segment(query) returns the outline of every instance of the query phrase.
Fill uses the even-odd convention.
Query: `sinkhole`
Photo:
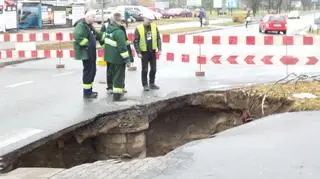
[[[209,137],[217,133],[237,126],[245,123],[249,121],[258,119],[265,115],[290,111],[295,101],[284,98],[277,98],[267,97],[264,101],[262,96],[258,94],[251,94],[250,90],[236,89],[235,90],[219,91],[209,91],[190,94],[159,101],[144,105],[134,106],[128,109],[121,110],[99,115],[94,119],[81,125],[72,131],[67,132],[54,139],[48,140],[35,147],[30,146],[22,152],[13,152],[4,157],[4,173],[20,167],[37,167],[68,168],[79,165],[112,158],[116,158],[124,160],[130,160],[136,158],[154,157],[165,155],[176,148],[185,144],[191,141]]]

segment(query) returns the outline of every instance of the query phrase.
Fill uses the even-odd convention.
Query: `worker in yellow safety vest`
[[[156,67],[157,54],[156,56],[157,51],[160,55],[161,51],[161,40],[159,31],[156,24],[153,22],[154,18],[155,17],[144,17],[144,23],[140,25],[136,28],[135,33],[134,46],[139,58],[141,58],[142,70],[141,74],[142,84],[144,91],[149,91],[150,89],[155,90],[159,89],[159,85],[158,87],[155,83]],[[148,81],[148,66],[150,62],[150,67],[149,80],[149,84]]]

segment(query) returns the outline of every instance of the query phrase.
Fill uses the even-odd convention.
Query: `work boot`
[[[150,91],[150,90],[149,86],[143,86],[144,91]]]
[[[154,84],[151,84],[150,87],[151,90],[156,90],[160,89],[160,87]]]
[[[98,97],[98,93],[97,92],[93,92],[92,89],[84,89],[83,92],[83,97],[89,99],[97,98]]]
[[[122,102],[127,100],[123,95],[122,93],[113,93],[113,101],[116,102]]]

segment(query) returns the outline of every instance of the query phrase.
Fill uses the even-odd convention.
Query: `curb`
[[[222,28],[223,27],[213,27],[206,30],[203,30],[191,32],[183,33],[185,35],[189,35],[201,33],[206,32],[221,30],[233,28],[238,27],[244,26],[244,24],[237,24],[239,25],[226,26]],[[259,23],[257,22],[253,22],[255,23],[251,23],[250,25],[254,25]]]
[[[36,58],[34,59],[27,59],[19,60],[4,62],[0,62],[0,68],[3,68],[7,66],[14,65],[27,62],[29,61],[42,60],[46,58]]]

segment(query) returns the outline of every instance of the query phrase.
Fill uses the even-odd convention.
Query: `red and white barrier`
[[[213,45],[315,45],[320,44],[320,37],[314,36],[279,36],[281,35],[274,36],[270,35],[262,36],[264,35],[252,36],[241,36],[207,35],[202,36],[200,35],[174,35],[162,34],[162,42],[165,44],[170,44],[174,45],[178,44],[182,44]],[[0,34],[0,42],[30,42],[53,41],[74,41],[73,32],[57,32],[55,33],[26,33],[10,34],[6,33],[4,34]],[[134,34],[130,33],[128,37],[130,41],[134,41]]]
[[[74,58],[74,50],[44,50],[26,51],[20,51],[10,50],[6,50],[4,51],[0,51],[0,60],[3,59],[21,59],[25,58],[26,59],[45,58]],[[99,57],[103,57],[104,53],[103,49],[97,51],[97,56]]]
[[[157,56],[158,60],[172,62],[190,63],[201,64],[224,64],[239,65],[243,64],[250,65],[320,65],[320,61],[318,57],[314,56],[302,57],[286,56],[264,55],[211,55],[201,56],[186,54],[181,53],[179,54],[169,52]],[[26,58],[30,59],[43,58],[55,58],[74,59],[74,50],[47,50],[27,51],[23,51],[7,50],[5,51],[0,51],[0,59],[7,59]],[[104,49],[97,50],[97,57],[104,57]]]
[[[52,41],[72,41],[74,40],[73,35],[73,33],[69,32],[58,32],[56,33],[26,33],[10,34],[8,33],[0,34],[0,42],[33,42]]]
[[[186,35],[163,35],[162,42],[165,44],[186,44],[209,45],[247,45],[251,46],[256,45],[267,45],[265,46],[272,45],[314,45],[319,44],[320,37],[308,36],[273,36],[269,35],[265,36],[261,35],[257,36],[215,36],[207,35],[203,36],[197,35],[190,36]]]

